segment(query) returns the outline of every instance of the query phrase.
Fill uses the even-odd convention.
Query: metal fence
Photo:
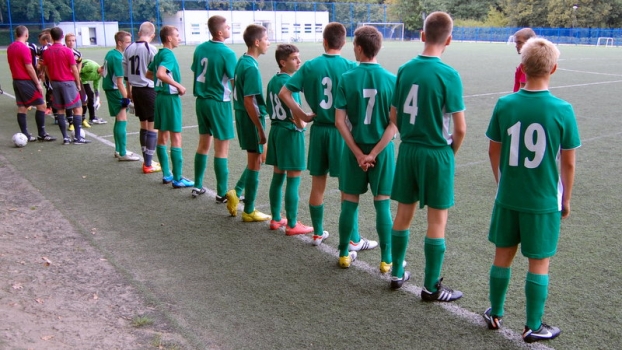
[[[162,24],[164,17],[182,10],[264,11],[315,11],[328,12],[330,21],[340,22],[345,25],[350,36],[360,22],[402,22],[401,16],[410,16],[419,14],[404,14],[392,11],[390,5],[378,4],[319,2],[298,2],[243,0],[222,0],[218,1],[194,0],[119,0],[115,1],[105,0],[0,0],[0,46],[5,46],[14,40],[14,28],[19,25],[26,25],[32,33],[37,33],[44,28],[52,27],[61,22],[113,22],[118,23],[119,30],[125,30],[136,36],[141,22],[151,21],[159,28]],[[556,43],[595,45],[600,37],[613,38],[613,45],[618,46],[622,43],[622,29],[590,28],[534,28],[537,34],[547,38]],[[498,28],[456,27],[453,34],[454,40],[469,41],[504,42],[519,28]],[[419,40],[419,30],[406,30],[404,40]]]

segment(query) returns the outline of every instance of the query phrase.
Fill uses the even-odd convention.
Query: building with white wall
[[[64,34],[72,33],[76,35],[76,42],[78,47],[91,46],[103,46],[112,47],[116,46],[114,36],[119,30],[118,22],[98,22],[61,22],[57,25],[62,29]]]
[[[216,14],[225,17],[231,28],[231,38],[226,41],[229,43],[243,43],[243,31],[250,24],[258,24],[263,26],[267,29],[269,40],[275,42],[315,42],[322,41],[322,33],[324,28],[329,22],[329,13],[325,11],[237,11],[181,10],[174,15],[162,18],[163,25],[172,25],[179,29],[181,40],[187,44],[197,44],[211,39],[207,25],[208,18]]]

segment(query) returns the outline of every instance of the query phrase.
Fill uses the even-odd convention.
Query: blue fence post
[[[137,38],[136,37],[134,34],[133,16],[133,0],[129,0],[129,6],[130,18],[131,34],[133,38]]]
[[[15,40],[13,32],[13,25],[11,11],[11,5],[10,0],[7,0],[7,7],[9,19],[10,38],[12,43]]]
[[[43,0],[40,0],[40,4],[41,18],[41,27],[43,30],[44,26],[44,13],[43,4]]]

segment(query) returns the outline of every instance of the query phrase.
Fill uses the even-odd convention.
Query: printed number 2
[[[332,87],[332,80],[328,77],[324,77],[321,84],[325,86],[324,90],[324,94],[327,98],[327,100],[322,100],[320,103],[320,107],[323,109],[329,109],[331,108],[333,104]]]
[[[200,62],[203,69],[200,75],[198,77],[197,75],[196,81],[203,83],[205,82],[205,77],[207,69],[208,63],[208,59],[206,58],[202,58]]]
[[[371,121],[373,110],[375,103],[377,93],[377,89],[363,89],[363,97],[365,98],[369,98],[367,105],[365,117],[364,122],[365,125],[371,124]]]
[[[537,168],[543,160],[546,148],[546,136],[543,126],[537,123],[533,123],[526,128],[523,140],[526,148],[534,154],[532,160],[525,156],[524,163],[525,168]],[[506,130],[510,138],[510,149],[509,166],[518,166],[519,164],[520,136],[521,130],[521,122],[518,122]]]

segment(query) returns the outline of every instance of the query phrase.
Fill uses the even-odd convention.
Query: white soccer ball
[[[17,133],[13,135],[12,140],[12,141],[16,147],[20,148],[26,146],[28,142],[28,138],[25,134],[21,133]]]
[[[80,138],[85,138],[86,134],[85,136],[85,131],[82,127],[80,130]],[[72,138],[74,139],[76,138],[75,135],[75,130],[72,130],[71,133]]]

